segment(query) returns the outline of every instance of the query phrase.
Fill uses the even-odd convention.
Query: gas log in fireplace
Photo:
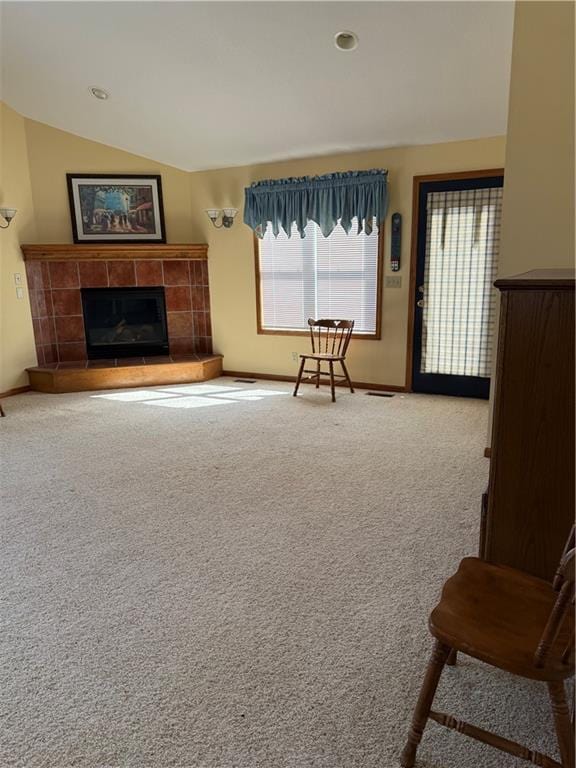
[[[87,354],[89,359],[162,355],[169,354],[164,287],[135,288],[85,288],[81,290],[86,339]]]

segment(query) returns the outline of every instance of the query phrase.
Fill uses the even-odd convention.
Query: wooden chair
[[[311,340],[312,352],[307,354],[300,354],[300,366],[293,395],[296,396],[304,373],[312,374],[304,378],[315,379],[317,388],[319,388],[321,373],[321,363],[328,363],[329,369],[332,402],[335,402],[335,378],[345,379],[353,394],[354,390],[345,363],[346,352],[350,341],[354,326],[354,320],[322,319],[316,320],[308,319]],[[316,362],[316,371],[305,369],[306,360],[312,360]],[[344,374],[334,374],[334,365],[337,361],[340,365]]]
[[[424,680],[401,761],[403,768],[412,768],[423,732],[428,719],[544,768],[574,768],[574,739],[563,681],[574,673],[574,583],[575,537],[573,528],[552,584],[510,567],[491,564],[476,558],[467,558],[462,561],[458,570],[444,585],[440,601],[430,616],[429,628],[436,641]],[[443,668],[453,650],[467,654],[486,663],[522,677],[545,682],[549,691],[562,763],[515,742],[445,714],[430,710]]]

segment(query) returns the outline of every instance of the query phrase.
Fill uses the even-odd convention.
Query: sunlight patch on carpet
[[[262,389],[242,389],[233,387],[214,385],[199,384],[150,390],[132,390],[124,392],[101,395],[93,395],[89,397],[117,401],[132,402],[174,408],[194,408],[237,403],[245,401],[258,401],[271,396],[288,394],[287,392]]]
[[[92,398],[99,398],[117,401],[136,402],[152,400],[157,398],[178,397],[178,394],[170,394],[163,392],[158,392],[151,390],[133,390],[129,391],[111,394],[99,395],[91,395]]]
[[[177,408],[194,408],[207,407],[217,405],[233,404],[235,402],[230,400],[190,396],[189,396],[174,399],[162,400],[153,400],[148,403],[150,405]]]
[[[242,391],[237,387],[233,387],[221,385],[197,384],[193,385],[187,384],[189,385],[178,385],[174,386],[157,388],[158,391],[165,392],[173,392],[177,394],[183,393],[193,395],[200,395],[217,393]]]
[[[213,397],[223,397],[238,400],[259,400],[269,396],[283,395],[287,395],[290,393],[276,391],[253,389],[255,390],[241,390],[232,392],[222,395],[215,393]]]

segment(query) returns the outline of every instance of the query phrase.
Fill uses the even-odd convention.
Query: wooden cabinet
[[[482,554],[487,560],[512,566],[548,580],[552,578],[574,518],[574,270],[534,270],[514,277],[496,280],[495,286],[501,291],[500,322],[489,483],[485,527],[481,539]]]

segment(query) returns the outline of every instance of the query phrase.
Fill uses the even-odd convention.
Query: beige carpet
[[[0,766],[24,768],[308,768],[390,768],[397,763],[430,648],[426,623],[440,586],[464,555],[476,553],[481,492],[485,489],[488,464],[483,457],[488,406],[480,401],[415,395],[378,398],[340,392],[336,404],[307,385],[296,400],[283,383],[235,384],[231,378],[211,383],[240,390],[172,387],[97,398],[88,393],[54,396],[31,393],[4,400],[7,418],[1,420],[3,497],[0,544]],[[437,706],[556,754],[545,691],[464,658],[444,675]],[[420,765],[432,768],[486,768],[525,765],[430,723],[419,751]]]

